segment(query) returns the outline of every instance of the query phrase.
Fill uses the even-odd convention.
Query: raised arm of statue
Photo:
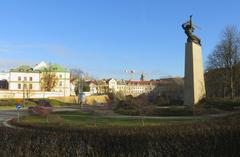
[[[192,23],[192,16],[191,14],[189,21],[186,22],[182,24],[182,29],[183,27],[184,31],[188,38],[187,41],[190,42],[195,42],[197,44],[201,45],[201,41],[197,36],[193,35],[194,29],[194,27]]]

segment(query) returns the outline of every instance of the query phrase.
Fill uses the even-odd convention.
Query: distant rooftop
[[[58,64],[50,64],[50,66],[45,62],[41,61],[43,62],[41,62],[34,67],[33,68],[27,65],[23,65],[16,68],[10,69],[10,72],[41,72],[45,71],[58,72],[68,72],[70,71],[66,68],[65,68]]]
[[[56,72],[67,72],[70,71],[66,68],[65,68],[58,64],[53,64],[51,65],[50,66],[50,70]]]
[[[20,66],[16,68],[10,69],[10,72],[34,72],[33,68],[27,65],[24,65]]]

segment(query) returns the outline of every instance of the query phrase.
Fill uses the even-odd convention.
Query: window
[[[60,81],[59,84],[59,86],[62,86],[62,81]]]
[[[29,84],[29,89],[32,89],[32,84]]]
[[[32,81],[32,77],[29,77],[29,81]]]
[[[27,77],[24,77],[24,81],[27,81]]]
[[[21,89],[21,84],[18,84],[18,89]]]
[[[18,81],[21,81],[21,76],[18,76]]]
[[[59,78],[62,78],[62,74],[59,74]]]
[[[25,90],[27,88],[27,84],[24,84],[23,87]]]

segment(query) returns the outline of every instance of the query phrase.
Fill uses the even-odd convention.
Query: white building
[[[40,83],[40,74],[39,72],[29,71],[10,71],[9,73],[9,77],[8,84],[9,82],[9,87],[8,89],[12,91],[18,90],[26,90],[39,91],[41,90]]]
[[[0,73],[0,98],[20,98],[25,97],[32,98],[53,97],[70,96],[71,92],[70,76],[70,72],[66,69],[56,64],[49,65],[44,62],[40,62],[42,63],[38,64],[34,67],[33,68],[29,66],[21,66],[17,68],[13,69],[10,69],[9,72]],[[49,91],[46,91],[43,87],[43,81],[44,81],[43,77],[47,74],[49,74],[50,73],[55,77],[57,82],[55,87]]]
[[[40,77],[42,78],[45,73],[50,71],[50,72],[55,74],[58,80],[57,84],[56,85],[52,90],[54,92],[60,92],[64,94],[64,96],[70,96],[71,90],[72,88],[70,82],[70,72],[65,68],[57,64],[48,65],[47,63],[43,62],[42,62],[38,64],[34,67],[35,72],[36,71],[40,71]],[[47,72],[46,70],[47,68]]]
[[[158,84],[158,82],[157,81],[153,81],[135,80],[136,81],[131,80],[125,81],[127,80],[117,80],[110,78],[112,79],[106,80],[91,81],[89,82],[90,92],[92,94],[105,94],[113,92],[122,92],[126,95],[138,96],[142,94],[147,94],[154,90]]]
[[[108,80],[107,83],[109,88],[111,92],[113,92],[117,91],[117,85],[118,87],[117,82],[115,79],[112,78]]]

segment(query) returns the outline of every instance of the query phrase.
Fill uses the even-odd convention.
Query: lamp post
[[[80,96],[80,101],[81,99],[80,105],[81,110],[83,106],[84,95],[83,90],[83,78],[84,77],[80,76],[80,92],[79,90]]]
[[[26,84],[24,79],[23,84],[23,108],[25,105],[25,90]]]

